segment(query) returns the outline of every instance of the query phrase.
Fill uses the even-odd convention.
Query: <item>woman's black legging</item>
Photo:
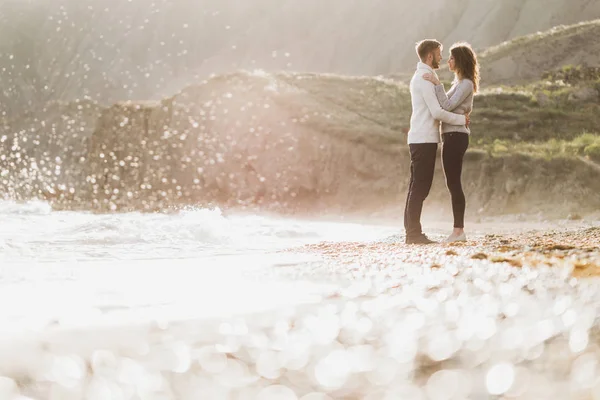
[[[446,180],[446,184],[451,196],[453,214],[454,218],[454,228],[464,228],[464,219],[466,204],[465,196],[462,188],[461,179],[463,159],[469,144],[469,134],[461,132],[451,132],[442,134],[442,160],[443,168]]]

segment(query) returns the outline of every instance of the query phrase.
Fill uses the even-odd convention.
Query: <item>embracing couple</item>
[[[465,43],[457,43],[451,47],[448,62],[449,69],[454,73],[455,79],[450,90],[446,93],[435,72],[439,67],[442,60],[443,45],[435,40],[424,40],[416,44],[416,50],[420,60],[410,84],[412,111],[408,140],[411,161],[410,168],[410,180],[404,216],[407,244],[427,244],[436,243],[423,234],[420,220],[424,201],[428,195],[433,181],[437,150],[441,132],[443,170],[451,197],[454,220],[454,229],[445,242],[466,241],[464,229],[465,197],[461,182],[463,158],[469,144],[470,126],[470,115],[473,105],[473,97],[479,87],[479,68],[476,55],[471,46]]]

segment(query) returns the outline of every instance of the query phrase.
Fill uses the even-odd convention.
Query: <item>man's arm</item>
[[[448,124],[458,126],[467,124],[467,118],[463,115],[457,114],[446,111],[441,107],[436,95],[433,83],[424,80],[418,84],[421,91],[424,99],[434,119],[439,120]]]
[[[473,83],[469,80],[465,79],[458,83],[450,97],[446,95],[443,85],[435,85],[435,92],[439,103],[443,109],[448,111],[452,111],[462,103],[473,91]]]

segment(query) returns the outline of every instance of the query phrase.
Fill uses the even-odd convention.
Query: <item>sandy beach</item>
[[[498,224],[497,234],[483,233],[488,226],[475,227],[468,243],[415,246],[403,245],[401,235],[354,241],[320,241],[255,255],[213,257],[198,269],[199,259],[132,261],[111,266],[109,261],[74,264],[69,272],[58,264],[29,264],[29,279],[5,281],[3,296],[4,319],[0,352],[0,399],[198,399],[258,399],[593,399],[600,398],[598,329],[599,281],[594,278],[600,271],[600,228],[592,222],[562,222],[553,226],[521,227],[515,224]],[[29,297],[30,307],[16,309]],[[53,279],[61,284],[53,288]]]

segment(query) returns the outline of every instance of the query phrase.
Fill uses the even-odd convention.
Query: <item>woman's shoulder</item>
[[[474,90],[474,83],[471,79],[465,78],[462,79],[455,83],[457,87],[461,87],[464,90]]]

